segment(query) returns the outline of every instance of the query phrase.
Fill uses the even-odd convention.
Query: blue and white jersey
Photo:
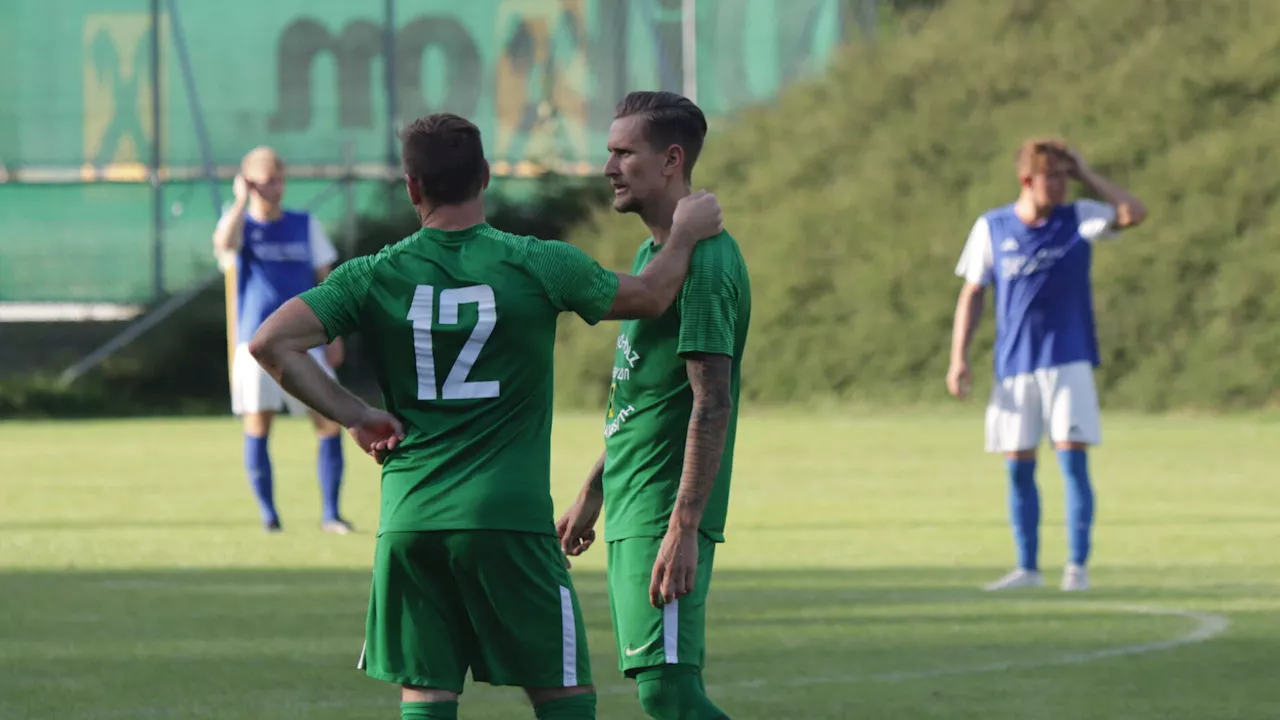
[[[317,284],[317,269],[336,263],[338,254],[319,221],[308,213],[287,211],[274,221],[261,222],[246,214],[240,246],[233,258],[237,272],[237,315],[236,330],[238,343],[247,343],[267,317],[287,301]],[[224,265],[229,265],[232,258],[222,258]],[[224,215],[220,222],[230,221],[229,215]]]
[[[1049,218],[1035,226],[1028,226],[1015,215],[1013,203],[984,213],[973,227],[955,272],[969,283],[994,286],[996,327],[995,376],[1000,379],[1085,360],[1096,367],[1100,361],[1094,318],[1090,273],[1094,242],[1115,236],[1115,207],[1092,200],[1081,200],[1057,207]]]

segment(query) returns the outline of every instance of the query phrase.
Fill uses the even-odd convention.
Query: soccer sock
[[[271,462],[268,451],[268,438],[245,435],[245,446],[244,453],[246,469],[250,483],[256,497],[264,523],[278,522],[278,517],[273,500],[273,478]]]
[[[542,703],[534,706],[535,713],[538,720],[595,720],[596,714],[597,695],[593,692],[589,692]]]
[[[1070,552],[1070,563],[1084,567],[1088,559],[1091,545],[1091,530],[1094,512],[1094,497],[1088,470],[1087,453],[1082,450],[1059,450],[1058,454],[1059,464],[1065,480],[1066,502],[1066,515]]]
[[[1038,527],[1040,519],[1040,502],[1035,479],[1036,461],[1011,459],[1006,462],[1009,478],[1009,513],[1017,549],[1018,567],[1025,570],[1038,570]]]
[[[340,488],[344,467],[342,447],[342,435],[320,438],[317,462],[317,469],[323,504],[323,518],[325,522],[336,520],[340,517],[338,509]]]
[[[441,702],[401,702],[401,720],[458,720],[458,700]]]
[[[700,670],[691,666],[667,665],[662,667],[641,671],[636,676],[637,686],[640,703],[645,713],[655,720],[721,720],[728,716],[708,698],[699,682]]]

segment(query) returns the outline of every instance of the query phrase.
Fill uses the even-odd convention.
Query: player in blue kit
[[[1037,449],[1046,431],[1055,448],[1066,486],[1066,509],[1070,556],[1061,584],[1062,590],[1077,591],[1090,587],[1086,566],[1090,551],[1094,504],[1086,449],[1101,442],[1099,407],[1093,373],[1100,360],[1095,328],[1090,273],[1094,245],[1144,221],[1147,209],[1131,193],[1091,171],[1077,153],[1057,139],[1032,139],[1022,145],[1015,160],[1021,188],[1017,201],[985,212],[974,224],[955,273],[965,279],[956,308],[947,385],[950,393],[960,399],[968,395],[971,379],[967,352],[980,317],[986,286],[995,286],[995,382],[986,411],[985,450],[1006,455],[1010,518],[1017,548],[1017,568],[985,588],[999,590],[1042,586],[1038,562],[1039,497],[1035,479]],[[1068,181],[1077,180],[1102,201],[1083,199],[1067,203]]]
[[[243,417],[245,466],[260,509],[263,526],[269,533],[281,530],[281,521],[274,502],[272,465],[268,451],[268,437],[275,414],[286,410],[295,415],[308,411],[303,404],[285,392],[259,365],[248,351],[248,342],[265,319],[291,298],[314,287],[327,276],[339,256],[319,221],[308,213],[285,210],[282,206],[284,186],[284,164],[272,149],[259,146],[244,157],[234,186],[235,202],[221,217],[213,236],[214,252],[223,270],[234,269],[236,286],[235,348],[233,352],[231,374],[233,412]],[[322,497],[322,530],[345,535],[353,529],[339,514],[339,493],[344,468],[341,428],[333,421],[311,412],[319,439],[317,470]],[[312,356],[331,376],[342,361],[342,342],[339,338],[329,345],[312,351]]]

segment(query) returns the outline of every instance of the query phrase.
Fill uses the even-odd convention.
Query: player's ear
[[[682,172],[685,157],[683,148],[679,145],[674,144],[669,146],[664,156],[663,170],[665,175],[677,174]]]
[[[491,179],[491,170],[487,158],[483,163],[482,186],[482,191],[488,189]]]
[[[405,175],[405,182],[406,190],[412,205],[417,206],[422,205],[422,196],[419,185],[412,177]]]

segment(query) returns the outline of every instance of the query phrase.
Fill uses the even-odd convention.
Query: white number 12
[[[458,323],[459,307],[465,304],[476,304],[478,308],[476,325],[448,374],[438,395],[432,337],[435,296],[435,287],[421,284],[416,289],[407,318],[412,323],[417,375],[417,400],[445,400],[497,398],[500,390],[499,381],[468,381],[467,377],[496,324],[497,316],[495,297],[491,286],[483,285],[441,290],[439,301],[439,325],[454,325]]]

